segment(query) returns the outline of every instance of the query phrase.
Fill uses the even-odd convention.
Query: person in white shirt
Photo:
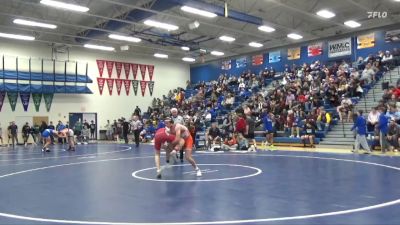
[[[184,122],[184,118],[180,115],[178,115],[178,110],[177,108],[173,108],[170,110],[172,117],[173,121],[174,119],[174,124],[182,124],[183,126]]]
[[[135,115],[132,117],[131,128],[133,130],[134,134],[134,140],[137,148],[138,146],[139,148],[139,140],[140,132],[143,126],[142,122],[139,120],[138,116]]]
[[[375,130],[375,127],[379,120],[380,113],[379,112],[374,106],[368,115],[367,124],[367,128],[368,132],[371,132]]]

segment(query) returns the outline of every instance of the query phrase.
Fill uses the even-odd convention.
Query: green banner
[[[39,112],[39,110],[42,98],[42,93],[32,93],[32,96],[36,112]]]
[[[14,92],[7,92],[8,99],[11,107],[12,111],[15,111],[16,106],[18,97],[18,93]]]
[[[49,112],[51,107],[52,102],[54,94],[43,94],[44,99],[47,112]]]

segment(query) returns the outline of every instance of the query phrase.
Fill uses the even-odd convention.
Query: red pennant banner
[[[117,93],[119,96],[122,88],[122,81],[124,80],[120,79],[115,79],[116,86],[117,90]]]
[[[106,61],[106,65],[108,73],[109,79],[112,75],[112,73],[114,65],[114,61]]]
[[[147,86],[147,82],[142,80],[141,82],[140,80],[140,84],[142,96],[146,95],[145,94],[146,86]]]
[[[108,78],[107,80],[106,78],[108,88],[109,90],[109,94],[112,95],[114,80],[115,79]]]
[[[140,64],[139,67],[140,67],[140,71],[142,76],[142,80],[145,80],[146,68],[148,66]]]
[[[138,67],[138,64],[132,64],[134,63],[130,64],[131,66],[132,71],[134,79],[135,81],[136,79]]]
[[[119,79],[121,74],[122,68],[123,63],[121,62],[115,62],[115,65],[117,73],[117,76]]]
[[[147,65],[147,67],[149,75],[150,80],[152,81],[154,70],[154,65]]]
[[[105,63],[105,60],[96,60],[99,72],[100,77],[102,77]]]
[[[128,96],[130,92],[131,81],[129,80],[123,80],[125,88],[126,94]]]
[[[129,79],[130,68],[130,64],[128,63],[123,63],[124,70],[126,78],[127,79]]]
[[[105,82],[105,78],[97,78],[98,86],[100,94],[101,95],[102,95]]]

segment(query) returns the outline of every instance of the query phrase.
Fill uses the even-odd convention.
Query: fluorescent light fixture
[[[349,21],[344,22],[344,25],[349,26],[347,27],[353,28],[360,27],[361,25],[361,24],[353,20],[349,20]]]
[[[183,11],[195,14],[206,17],[211,18],[217,17],[217,14],[203,10],[202,10],[195,8],[187,6],[182,6],[181,9]]]
[[[168,55],[159,53],[155,53],[154,56],[154,57],[161,58],[168,58]]]
[[[182,46],[181,49],[185,51],[189,51],[190,49],[190,48],[186,46]]]
[[[219,37],[220,40],[228,42],[232,42],[235,41],[235,38],[228,36],[223,36]]]
[[[87,48],[100,50],[109,51],[113,51],[116,50],[112,47],[106,46],[97,45],[89,44],[85,44],[84,47]]]
[[[179,27],[174,25],[165,23],[159,22],[152,20],[145,20],[144,23],[146,25],[156,27],[162,29],[168,30],[168,31],[172,30],[176,30],[180,28]]]
[[[14,19],[13,22],[14,23],[16,24],[29,26],[40,27],[52,29],[56,29],[58,27],[55,25],[51,24],[43,23],[32,21],[21,19]]]
[[[205,49],[200,49],[201,54],[202,53],[206,53],[208,51]]]
[[[291,33],[287,35],[287,37],[295,40],[298,40],[303,38],[304,37],[300,35],[295,33]]]
[[[219,51],[211,51],[211,54],[216,56],[220,56],[224,55],[224,53]]]
[[[185,57],[181,59],[184,61],[187,62],[195,62],[195,59],[190,57]]]
[[[253,47],[258,48],[263,46],[263,44],[255,42],[251,42],[250,41],[249,46]]]
[[[271,27],[264,25],[260,26],[258,28],[260,31],[269,32],[267,33],[275,31],[275,29]]]
[[[333,12],[326,10],[321,10],[316,13],[316,14],[321,17],[325,18],[329,18],[328,19],[336,16]]]
[[[73,4],[71,4],[63,2],[51,0],[41,0],[40,3],[48,6],[65,9],[68,10],[76,11],[81,12],[85,12],[89,11],[89,8],[87,7],[82,6]]]
[[[127,36],[119,35],[115,34],[111,34],[107,36],[110,37],[108,38],[119,40],[131,42],[135,42],[136,43],[141,41],[141,39],[139,38]]]
[[[13,39],[24,40],[32,41],[35,40],[35,37],[31,36],[20,35],[14,34],[4,33],[0,33],[0,37]]]

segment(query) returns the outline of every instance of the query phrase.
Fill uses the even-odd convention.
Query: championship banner
[[[385,36],[385,41],[386,43],[395,42],[399,42],[400,40],[400,29],[396,29],[398,30],[394,30],[386,31]]]
[[[255,66],[262,65],[263,63],[263,56],[261,53],[260,55],[256,55],[252,56],[252,65]]]
[[[36,112],[39,112],[39,110],[42,98],[42,93],[32,93],[32,97],[34,104]]]
[[[1,111],[4,101],[6,93],[7,92],[0,92],[0,111]]]
[[[143,97],[145,94],[146,87],[147,85],[147,81],[141,80],[143,81],[140,81],[141,91]]]
[[[271,63],[280,62],[281,58],[280,53],[280,51],[276,51],[272,52],[269,52],[269,63]]]
[[[105,63],[105,60],[96,60],[99,72],[100,77],[102,77]]]
[[[101,95],[102,95],[105,82],[105,78],[97,78],[98,86],[100,94]]]
[[[117,78],[119,79],[120,78],[123,64],[122,62],[115,62],[115,65],[117,73]]]
[[[132,71],[134,79],[136,79],[138,68],[138,64],[130,64],[131,66]]]
[[[357,36],[357,49],[369,48],[374,47],[375,43],[375,36],[373,31],[372,33],[364,35]]]
[[[43,94],[44,99],[47,112],[49,112],[51,108],[53,98],[54,94]]]
[[[111,78],[114,65],[114,61],[106,61],[106,65],[108,73],[109,78]]]
[[[142,78],[142,80],[145,80],[146,69],[146,65],[139,64],[141,74]]]
[[[114,79],[110,78],[108,79],[106,79],[107,84],[109,91],[110,97],[112,94],[114,82]]]
[[[117,90],[117,94],[120,95],[121,90],[122,86],[122,79],[115,79],[116,86]]]
[[[227,70],[231,69],[231,60],[226,60],[228,61],[222,61],[221,64],[221,69],[223,70]]]
[[[154,87],[154,83],[156,82],[153,81],[148,81],[148,85],[150,94],[150,96],[152,96]]]
[[[15,111],[16,103],[17,105],[18,94],[14,92],[7,92],[8,99],[11,107],[12,111]]]
[[[352,51],[351,38],[344,38],[346,39],[341,39],[333,41],[328,42],[328,56],[329,58],[343,56],[347,55],[351,55]]]
[[[139,82],[138,80],[132,80],[132,84],[135,96],[137,96],[137,94]]]
[[[123,63],[124,70],[126,78],[127,79],[129,79],[130,67],[130,63]]]
[[[308,45],[308,57],[311,57],[321,55],[323,51],[322,46],[323,45],[322,42],[318,42],[320,43],[311,44],[313,45]]]
[[[154,72],[154,65],[147,65],[147,68],[149,75],[150,80],[152,80]]]
[[[236,68],[240,68],[248,66],[247,65],[247,57],[244,57],[236,59]]]
[[[30,93],[20,93],[20,96],[23,107],[25,112],[28,110],[29,103],[30,97]]]
[[[129,80],[123,80],[125,88],[126,94],[128,96],[130,91],[131,81]]]
[[[287,55],[288,53],[287,59],[289,60],[293,60],[300,59],[300,56],[301,48],[299,47],[295,48],[289,48],[288,51]]]

